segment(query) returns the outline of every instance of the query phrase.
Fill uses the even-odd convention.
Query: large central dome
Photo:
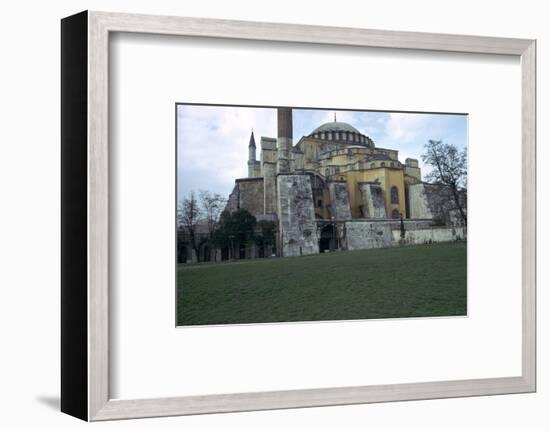
[[[343,122],[333,121],[321,125],[311,132],[309,136],[311,138],[318,139],[322,141],[333,141],[348,145],[359,145],[374,148],[374,142],[367,136],[361,133],[358,129],[347,123]]]
[[[336,131],[340,131],[349,132],[360,134],[359,130],[347,123],[333,121],[335,122],[329,122],[322,125],[316,128],[312,133],[313,134],[320,132]]]

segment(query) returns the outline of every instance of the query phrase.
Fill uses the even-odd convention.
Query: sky
[[[235,179],[247,177],[248,143],[253,129],[257,148],[256,159],[260,157],[260,136],[276,138],[277,132],[276,117],[276,108],[237,107],[191,105],[177,105],[177,146],[178,154],[177,167],[178,201],[192,191],[207,190],[221,195],[227,198],[233,188]],[[399,150],[399,160],[403,162],[409,157],[419,159],[423,177],[430,169],[422,163],[421,156],[425,144],[429,139],[440,140],[454,145],[461,149],[467,147],[467,115],[328,110],[310,109],[293,109],[293,127],[294,145],[303,135],[308,135],[321,124],[334,121],[334,114],[339,122],[347,122],[372,139],[377,147]]]

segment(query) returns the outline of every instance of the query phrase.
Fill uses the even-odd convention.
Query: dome
[[[338,122],[335,117],[335,121],[322,124],[310,133],[309,137],[325,141],[333,141],[348,145],[361,145],[359,146],[374,148],[374,142],[367,136],[363,134],[357,129],[348,123],[342,122]]]
[[[347,123],[333,121],[335,122],[329,122],[322,125],[316,128],[311,134],[322,132],[335,131],[342,131],[355,133],[360,134],[360,132],[354,127]]]

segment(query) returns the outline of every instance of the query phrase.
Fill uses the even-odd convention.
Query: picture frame
[[[360,29],[129,14],[86,11],[63,19],[61,25],[62,175],[61,179],[62,197],[61,370],[61,411],[87,421],[293,408],[532,392],[536,391],[536,215],[536,44],[535,40]],[[329,388],[141,399],[114,399],[110,398],[109,333],[109,86],[109,38],[115,32],[125,32],[312,44],[503,55],[517,57],[521,60],[522,248],[522,319],[521,338],[522,342],[521,375],[493,378]]]

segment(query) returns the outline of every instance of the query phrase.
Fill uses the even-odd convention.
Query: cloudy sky
[[[257,146],[257,159],[259,159],[260,137],[264,136],[276,138],[276,108],[263,108],[178,105],[177,111],[178,183],[178,200],[193,190],[209,190],[227,197],[233,188],[235,178],[247,177],[248,145],[251,131],[253,128]],[[403,162],[407,157],[418,158],[424,173],[429,172],[420,159],[424,145],[429,139],[442,140],[461,148],[467,147],[467,116],[463,115],[342,111],[293,109],[294,145],[302,136],[310,134],[316,127],[326,122],[334,121],[335,112],[338,121],[347,122],[372,139],[377,147],[399,150],[399,159]]]

